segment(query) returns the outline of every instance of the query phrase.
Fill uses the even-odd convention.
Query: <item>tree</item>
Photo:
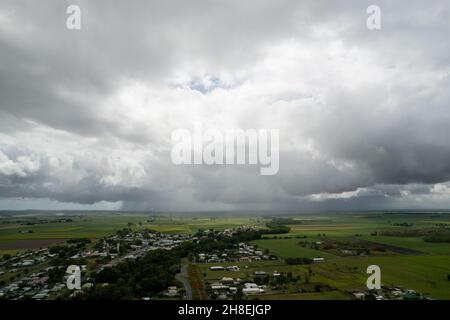
[[[310,282],[310,277],[307,275],[305,275],[305,279],[304,283],[307,284],[311,283]]]
[[[292,272],[288,272],[287,275],[288,281],[292,281],[293,277],[293,276]]]
[[[97,268],[97,264],[98,265],[96,260],[88,260],[87,265],[88,270],[94,270]]]

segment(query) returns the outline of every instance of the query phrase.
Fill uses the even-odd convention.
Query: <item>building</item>
[[[210,269],[212,271],[222,271],[226,269],[222,266],[211,266]]]
[[[245,295],[252,294],[257,294],[264,293],[264,289],[263,289],[256,284],[254,283],[246,283],[245,282],[244,287],[242,290],[243,294],[247,294]]]
[[[176,286],[169,286],[167,292],[167,296],[176,296],[178,294],[178,290]]]
[[[237,266],[228,266],[226,269],[229,271],[238,271],[241,269]]]
[[[245,256],[246,257],[240,257],[239,260],[241,262],[250,262],[253,260],[249,257]]]

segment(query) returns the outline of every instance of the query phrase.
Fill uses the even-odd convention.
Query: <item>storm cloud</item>
[[[374,1],[205,1],[61,1],[3,0],[0,4],[0,209],[29,208],[111,208],[127,210],[354,210],[447,208],[450,204],[450,54],[450,7],[446,1],[376,1],[381,10],[382,30],[368,30],[366,9]],[[171,161],[171,132],[180,128],[191,130],[199,122],[210,128],[280,129],[280,170],[276,176],[261,176],[255,166],[213,165],[176,166]],[[81,7],[81,30],[68,30],[66,9],[71,3]]]

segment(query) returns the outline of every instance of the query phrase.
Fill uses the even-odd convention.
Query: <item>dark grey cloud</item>
[[[447,184],[450,179],[449,113],[450,93],[450,43],[446,41],[450,26],[450,9],[446,1],[377,1],[382,10],[382,31],[370,31],[365,27],[367,6],[373,1],[268,1],[132,1],[21,1],[3,0],[0,5],[0,198],[0,206],[11,206],[11,199],[46,199],[60,202],[61,206],[113,204],[126,210],[277,209],[311,210],[448,207],[450,200]],[[170,133],[180,127],[189,129],[198,121],[217,129],[231,128],[280,128],[280,172],[274,176],[261,176],[255,166],[174,166],[170,160]],[[82,9],[82,30],[70,31],[65,28],[66,6],[77,3]]]

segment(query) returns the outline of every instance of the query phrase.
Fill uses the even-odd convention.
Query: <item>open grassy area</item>
[[[237,266],[241,269],[238,271],[212,271],[208,268],[219,264],[209,263],[205,263],[197,264],[200,271],[203,275],[205,279],[209,281],[218,280],[222,279],[224,277],[228,277],[245,279],[250,277],[255,271],[261,271],[272,272],[276,270],[281,272],[282,271],[288,272],[289,271],[295,271],[296,270],[294,266],[288,266],[279,260],[275,261],[268,261],[246,262],[232,262],[220,263],[221,266]]]
[[[411,288],[434,298],[445,299],[450,299],[450,283],[447,279],[450,269],[450,256],[391,256],[389,257],[356,257],[339,259],[329,263],[319,264],[313,266],[314,276],[315,280],[325,282],[337,288],[346,290],[364,288],[367,277],[366,270],[369,265],[377,265],[381,267],[382,282],[384,285],[399,286],[406,288]]]
[[[366,236],[365,239],[376,242],[386,244],[407,248],[417,250],[427,254],[440,255],[450,255],[450,245],[447,243],[437,243],[425,242],[422,238],[416,237],[403,237],[373,236]]]
[[[304,257],[309,258],[322,257],[328,259],[332,259],[337,257],[333,255],[322,251],[301,247],[298,243],[301,239],[292,238],[294,239],[281,239],[259,240],[252,241],[252,244],[256,245],[260,248],[264,249],[268,249],[271,253],[282,258],[287,258]]]
[[[325,291],[327,292],[313,293],[301,293],[279,294],[267,294],[258,296],[258,299],[265,300],[348,300],[352,299],[352,296],[341,291]]]

